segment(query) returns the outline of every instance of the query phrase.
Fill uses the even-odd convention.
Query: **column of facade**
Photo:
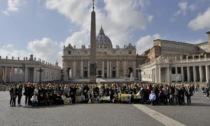
[[[88,61],[88,70],[87,68],[88,72],[88,79],[90,76],[90,61]]]
[[[181,79],[183,83],[184,81],[184,70],[183,69],[185,68],[181,67]]]
[[[208,84],[209,80],[209,69],[208,65],[205,66],[206,70],[206,81]]]
[[[49,70],[49,71],[48,75],[49,73],[48,80],[51,81],[52,79],[52,70]]]
[[[46,82],[48,80],[49,76],[48,77],[49,73],[49,70],[47,70],[45,76],[44,77]]]
[[[112,61],[110,61],[110,78],[112,78]]]
[[[199,66],[199,72],[200,82],[204,81],[203,80],[203,73],[202,66]]]
[[[161,84],[162,80],[161,76],[162,78],[161,73],[161,68],[160,66],[158,70],[159,78],[159,84],[160,82]]]
[[[158,81],[158,77],[159,79],[158,74],[159,74],[158,71],[158,67],[156,65],[155,72],[155,83],[159,82]]]
[[[83,61],[79,61],[81,62],[81,67],[80,71],[81,69],[80,74],[81,78],[83,78],[83,72],[84,74],[83,70],[84,66],[83,68]]]
[[[102,75],[101,75],[103,79],[104,75],[104,61],[102,61]]]
[[[109,75],[109,68],[110,70],[109,65],[109,61],[107,61],[107,78],[111,77]]]
[[[126,79],[127,77],[127,66],[126,61],[123,61],[123,66],[124,64],[123,68],[123,72],[124,74],[123,75]]]
[[[167,73],[168,83],[171,83],[171,70],[170,66],[168,67],[167,68]]]
[[[119,78],[119,61],[116,61],[116,78]]]
[[[41,82],[45,81],[45,77],[47,72],[47,69],[46,69],[42,72],[41,73]]]
[[[196,66],[193,66],[193,75],[194,81],[195,83],[197,79],[196,72]]]
[[[190,82],[190,68],[191,67],[187,66],[187,81]]]

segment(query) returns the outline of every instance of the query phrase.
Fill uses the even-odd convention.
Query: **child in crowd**
[[[37,106],[38,102],[38,96],[37,95],[39,94],[35,93],[34,94],[31,98],[30,101],[31,99],[32,106]]]

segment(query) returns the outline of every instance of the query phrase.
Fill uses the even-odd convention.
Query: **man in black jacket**
[[[18,87],[18,103],[19,107],[21,104],[22,92],[22,86],[23,88],[22,84],[19,84]]]
[[[18,91],[17,87],[12,85],[11,89],[10,90],[10,98],[11,96],[10,102],[10,106],[15,107],[16,105],[16,99],[18,92]]]

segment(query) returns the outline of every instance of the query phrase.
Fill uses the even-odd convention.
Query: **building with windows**
[[[165,83],[178,82],[209,82],[210,76],[209,77],[210,67],[210,32],[207,32],[209,38],[207,42],[205,42],[197,44],[190,44],[188,43],[171,41],[158,39],[159,40],[154,40],[153,45],[153,47],[149,50],[148,50],[143,54],[148,57],[147,58],[146,62],[144,64],[140,65],[141,75],[142,81],[153,82],[158,83],[167,82]]]
[[[102,27],[101,28],[96,38],[96,73],[98,78],[101,78],[106,81],[126,81],[126,79],[132,80],[137,79],[139,78],[138,73],[136,69],[139,64],[143,62],[147,58],[144,56],[138,56],[136,53],[136,48],[135,46],[130,44],[126,45],[125,44],[123,48],[120,48],[117,44],[116,48],[113,47],[111,39],[107,36],[106,36],[104,31]],[[83,45],[79,48],[73,47],[70,43],[68,46],[64,47],[63,52],[63,62],[64,78],[65,80],[86,81],[88,82],[90,75],[90,48],[88,48]]]

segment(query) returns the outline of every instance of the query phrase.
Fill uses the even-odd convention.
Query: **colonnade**
[[[39,68],[35,67],[29,67],[11,66],[2,66],[1,64],[0,69],[0,82],[39,82],[40,80],[40,73]],[[41,81],[47,81],[60,80],[61,78],[61,71],[59,70],[54,70],[45,68],[42,72],[41,75]]]
[[[127,68],[132,68],[132,74],[135,75],[136,75],[136,69],[135,71],[136,65],[136,61],[130,61],[130,65],[128,62],[129,61],[104,60],[102,60],[97,62],[97,66],[96,70],[97,76],[104,78],[124,78],[128,75],[129,69]],[[72,61],[72,65],[64,65],[64,75],[69,77],[70,78],[89,78],[90,76],[90,71],[89,67],[90,63],[89,61],[81,60],[79,61]],[[79,73],[78,71],[79,69]],[[71,77],[70,76],[71,74]]]
[[[156,66],[155,70],[155,74],[153,74],[153,81],[157,83],[164,82],[209,82],[210,77],[209,75],[210,69],[210,65],[191,65],[181,66],[183,65],[169,66],[171,65],[165,66],[166,65],[161,66],[160,64]]]

